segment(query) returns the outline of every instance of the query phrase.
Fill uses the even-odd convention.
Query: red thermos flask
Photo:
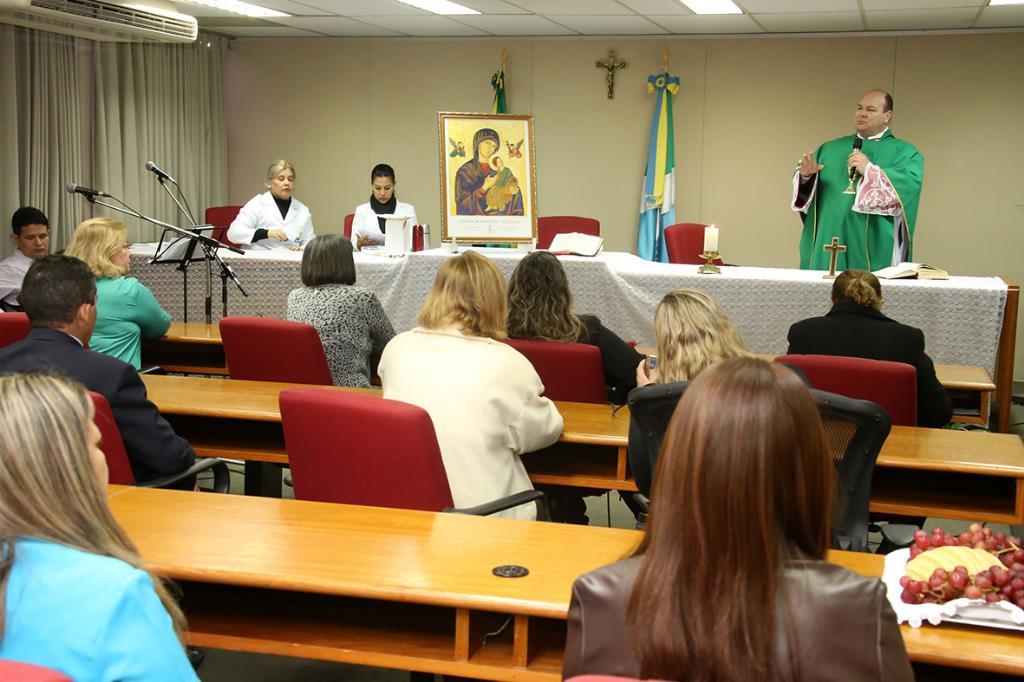
[[[424,247],[424,229],[422,225],[413,225],[412,244],[412,251],[417,252],[422,251]]]

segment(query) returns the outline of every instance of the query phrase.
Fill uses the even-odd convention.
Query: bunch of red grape
[[[937,567],[927,581],[916,581],[905,575],[899,580],[902,587],[901,600],[906,603],[943,603],[961,597],[973,599],[984,599],[988,602],[1007,601],[1024,609],[1024,550],[1020,539],[1001,532],[992,533],[991,529],[973,523],[969,529],[958,536],[953,536],[938,528],[934,529],[931,534],[920,530],[915,533],[915,543],[910,552],[911,559],[927,550],[945,546],[964,546],[987,551],[996,556],[1003,565],[994,566],[971,577],[964,566],[957,566],[951,572]]]

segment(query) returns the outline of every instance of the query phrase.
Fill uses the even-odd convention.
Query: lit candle
[[[704,251],[711,253],[718,251],[719,237],[719,229],[714,224],[705,227],[704,236]]]

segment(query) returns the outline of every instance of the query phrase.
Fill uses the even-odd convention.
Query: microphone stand
[[[108,208],[117,212],[128,215],[172,231],[191,240],[190,246],[194,251],[194,244],[198,243],[203,249],[207,257],[221,247],[240,254],[245,254],[241,249],[224,245],[211,238],[150,217],[143,214],[116,197],[108,197],[120,205],[99,200],[96,195],[84,195],[90,203]],[[212,325],[212,288],[210,282],[212,274],[208,274],[207,289],[206,322]]]
[[[244,251],[233,247],[227,247],[219,242],[211,239],[216,246],[212,248],[205,242],[200,242],[206,264],[206,292],[204,306],[206,324],[212,324],[212,262],[216,261],[219,267],[222,281],[222,317],[226,317],[228,308],[227,281],[229,277],[246,298],[248,294],[231,268],[219,256],[216,249],[223,247],[244,255]],[[179,185],[174,179],[162,174],[157,174],[160,185],[195,229],[200,226],[193,217]],[[188,322],[187,289],[187,271],[195,250],[196,241],[191,241],[178,268],[183,274],[183,286],[184,322]],[[165,180],[169,180],[175,186],[181,200],[165,185]]]

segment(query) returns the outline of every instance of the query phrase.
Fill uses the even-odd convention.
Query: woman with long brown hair
[[[801,379],[786,367],[754,358],[735,358],[717,363],[702,372],[685,393],[671,421],[657,467],[646,534],[633,557],[579,577],[574,585],[564,669],[565,677],[587,673],[694,682],[736,682],[821,679],[826,669],[842,672],[829,678],[850,681],[913,680],[901,635],[882,583],[826,562],[836,480],[816,406]]]
[[[92,419],[92,403],[83,387],[64,378],[42,375],[12,374],[0,377],[0,659],[30,663],[58,670],[74,680],[197,680],[180,640],[185,619],[161,582],[147,571],[136,549],[107,506],[107,466],[99,446],[100,434]]]

